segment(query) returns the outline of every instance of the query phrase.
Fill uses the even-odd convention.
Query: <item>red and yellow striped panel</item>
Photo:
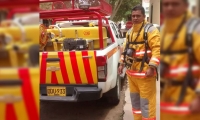
[[[59,51],[61,52],[41,52],[40,55],[40,83],[43,84],[97,84],[97,76],[96,57],[96,52],[94,51],[77,51],[65,52]],[[46,58],[60,58],[60,61],[50,62],[46,62]],[[55,69],[50,69],[53,67]]]
[[[9,86],[11,87],[1,86],[0,89],[0,98],[1,96],[0,105],[0,120],[39,120],[39,73],[38,68],[33,68],[29,69],[25,68],[18,69],[14,69],[10,68],[12,69],[0,69],[0,81],[3,80],[20,80],[22,81],[22,85],[16,86]],[[2,97],[7,95],[11,95],[16,97],[20,97],[21,99],[7,103]]]

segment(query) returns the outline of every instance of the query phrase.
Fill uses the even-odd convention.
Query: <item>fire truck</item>
[[[112,12],[111,6],[105,0],[99,0],[91,2],[87,2],[79,3],[73,0],[70,3],[71,7],[66,8],[67,5],[64,2],[52,0],[40,0],[40,3],[51,2],[53,9],[40,11],[40,18],[42,21],[47,20],[51,20],[52,25],[47,25],[41,24],[40,29],[40,101],[60,101],[73,102],[97,100],[105,96],[110,103],[114,105],[118,104],[120,100],[121,77],[117,74],[117,70],[124,40],[116,24],[112,21],[108,19]],[[56,9],[53,5],[63,6]]]
[[[39,62],[39,45],[38,47],[39,26],[37,22],[39,14],[37,16],[34,14],[30,14],[30,12],[35,12],[36,9],[38,9],[38,2],[34,0],[17,0],[13,1],[0,1],[0,11],[4,11],[6,19],[1,19],[0,26],[0,120],[39,120],[39,72],[38,68]],[[29,22],[33,19],[31,23]]]

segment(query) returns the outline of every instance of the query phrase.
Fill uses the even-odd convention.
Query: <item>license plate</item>
[[[66,96],[66,87],[57,87],[51,86],[47,86],[47,95],[50,96]]]

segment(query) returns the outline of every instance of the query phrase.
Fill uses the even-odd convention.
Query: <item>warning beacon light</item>
[[[79,9],[86,10],[88,10],[91,5],[91,4],[88,3],[88,2],[84,2],[79,4]]]

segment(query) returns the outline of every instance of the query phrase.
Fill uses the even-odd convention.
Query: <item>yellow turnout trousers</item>
[[[134,116],[134,120],[156,120],[156,79],[155,77],[145,78],[140,78],[132,76],[131,76],[127,74],[128,82],[129,82],[130,94],[132,106],[133,116]]]

